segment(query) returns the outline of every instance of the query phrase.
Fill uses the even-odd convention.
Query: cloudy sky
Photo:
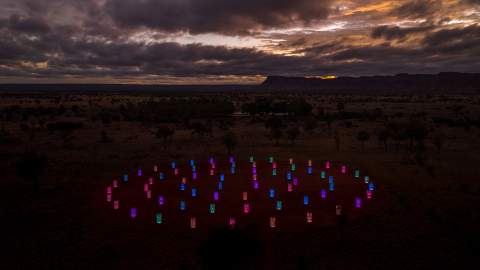
[[[480,0],[259,0],[0,0],[0,83],[173,83],[177,84],[216,83],[258,83],[268,75],[315,76],[330,74],[355,76],[377,74],[416,73],[435,73],[443,71],[480,72]]]

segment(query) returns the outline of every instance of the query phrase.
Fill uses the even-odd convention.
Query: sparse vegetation
[[[60,257],[73,260],[77,269],[85,266],[71,254],[77,251],[84,259],[90,256],[101,265],[106,261],[113,267],[126,262],[123,258],[127,251],[134,257],[150,258],[151,250],[165,254],[165,268],[197,269],[196,264],[210,269],[223,266],[215,261],[218,254],[196,253],[191,241],[209,249],[219,243],[262,243],[280,262],[277,268],[328,268],[339,262],[337,252],[342,253],[342,268],[351,268],[356,257],[369,258],[379,249],[391,260],[403,260],[402,251],[407,238],[411,253],[415,262],[425,262],[424,258],[437,258],[445,249],[461,259],[470,250],[464,241],[478,230],[476,199],[480,190],[477,180],[479,113],[480,99],[475,96],[386,96],[326,95],[318,93],[291,93],[279,91],[271,93],[204,92],[199,93],[98,93],[0,94],[0,161],[5,201],[14,202],[5,207],[10,216],[19,216],[24,224],[41,224],[29,227],[32,233],[23,239],[16,234],[14,239],[25,246],[38,242]],[[361,174],[369,174],[379,186],[372,203],[380,206],[378,212],[348,212],[337,220],[325,218],[331,210],[328,201],[313,210],[315,225],[303,232],[281,231],[265,242],[264,219],[232,234],[220,230],[208,238],[176,233],[179,227],[174,219],[166,219],[167,229],[141,224],[142,230],[156,232],[148,235],[156,247],[146,252],[145,239],[132,231],[139,224],[114,221],[103,214],[111,205],[106,202],[103,191],[106,183],[139,166],[150,174],[152,165],[169,164],[173,159],[184,165],[192,158],[199,162],[199,169],[210,155],[223,160],[227,154],[245,160],[253,154],[261,167],[270,154],[283,166],[292,156],[298,166],[296,173],[301,175],[309,158],[313,160],[313,177],[317,177],[327,159],[335,166],[344,163],[362,168]],[[313,190],[299,177],[304,192],[318,197],[318,189]],[[231,192],[237,183],[227,178],[224,187]],[[256,257],[249,252],[230,257],[226,251],[221,253],[236,261],[244,255]],[[290,255],[299,261],[286,266],[282,260]],[[316,250],[314,241],[335,251]],[[42,261],[41,253],[27,253],[33,260]],[[87,254],[83,253],[74,243],[93,249]],[[297,258],[315,257],[325,265]],[[375,248],[361,244],[364,238],[375,243]],[[257,262],[247,261],[245,267],[259,268]],[[366,268],[378,266],[367,260],[362,260]],[[291,221],[279,215],[280,226]],[[198,225],[201,231],[210,226],[200,221]],[[241,242],[239,237],[253,237],[253,241]],[[204,189],[199,189],[199,200],[204,200]],[[189,177],[189,171],[181,167],[179,172]],[[263,205],[255,205],[254,211],[263,211]],[[168,248],[180,244],[185,250]],[[99,244],[100,240],[109,239],[108,245]],[[17,212],[17,204],[28,210]],[[341,252],[348,242],[349,253]],[[290,249],[304,245],[310,249]],[[118,232],[126,233],[129,237],[119,237]],[[285,171],[280,170],[278,177],[283,178]],[[19,196],[10,190],[20,190]],[[229,173],[223,166],[219,171]],[[288,196],[300,194],[296,190]]]

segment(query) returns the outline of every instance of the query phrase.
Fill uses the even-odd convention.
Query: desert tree
[[[280,118],[276,116],[273,116],[268,118],[265,122],[265,127],[270,130],[269,131],[268,135],[269,139],[273,140],[276,147],[279,145],[279,141],[283,134],[284,123],[281,118]]]
[[[390,133],[387,128],[383,128],[377,132],[377,139],[379,143],[381,143],[384,147],[385,151],[389,150],[388,149],[388,141],[390,137]]]
[[[274,116],[270,117],[265,121],[265,127],[268,129],[280,129],[284,127],[284,124],[281,118]]]
[[[225,146],[229,155],[234,151],[238,143],[237,135],[232,131],[229,131],[225,133],[225,134],[222,138],[223,143]]]
[[[311,114],[313,107],[310,103],[309,103],[303,98],[297,98],[286,103],[286,105],[287,113],[291,116],[303,117]]]
[[[418,147],[415,147],[413,155],[415,161],[417,165],[422,166],[426,165],[427,157],[427,153],[424,147],[422,146]]]
[[[325,114],[323,118],[327,125],[328,131],[329,135],[330,134],[332,125],[335,119],[334,118],[331,114]]]
[[[428,130],[424,122],[420,121],[418,121],[412,120],[407,126],[405,130],[406,135],[410,141],[410,148],[412,148],[414,144],[415,141],[417,146],[418,147],[423,148],[424,146],[424,141],[428,134]]]
[[[201,138],[208,134],[211,134],[212,131],[210,126],[207,124],[200,122],[195,122],[190,124],[190,129],[192,129],[192,135],[196,135]]]
[[[397,121],[389,121],[386,125],[386,127],[387,131],[390,136],[390,138],[394,141],[395,149],[397,152],[399,149],[402,141],[404,141],[408,139],[407,132],[406,134],[406,129],[404,128],[405,124],[402,123]]]
[[[316,114],[317,118],[319,116],[323,116],[325,112],[325,109],[324,108],[319,106],[319,107],[316,108]]]
[[[226,131],[235,126],[235,120],[232,118],[228,118],[224,119],[220,119],[216,121],[218,128],[224,131]]]
[[[283,136],[283,132],[282,129],[278,128],[271,128],[267,136],[270,140],[274,141],[274,145],[277,146],[280,144],[280,140]]]
[[[11,137],[9,132],[6,129],[4,124],[2,123],[1,127],[0,128],[0,144],[6,144],[11,143],[13,142],[13,138]]]
[[[306,132],[311,135],[312,135],[317,127],[317,120],[313,117],[309,117],[304,121],[304,125],[303,127]]]
[[[73,139],[73,134],[75,131],[80,129],[84,127],[83,123],[81,122],[77,122],[61,121],[59,122],[55,122],[47,124],[47,128],[50,134],[51,133],[59,133],[63,141],[65,147],[70,146],[71,143]]]
[[[363,152],[364,150],[365,141],[366,143],[370,138],[370,136],[368,132],[366,131],[359,131],[356,136],[357,140],[361,142],[362,150]]]
[[[300,133],[300,131],[298,127],[296,126],[291,126],[286,132],[287,138],[293,146],[293,143],[294,145],[296,139],[299,137]]]
[[[166,125],[162,125],[158,127],[155,133],[155,136],[163,141],[163,148],[166,149],[167,147],[168,140],[174,135],[175,131],[176,130],[171,127]]]
[[[338,152],[340,151],[341,137],[337,129],[336,131],[335,129],[334,133],[334,137],[336,149],[337,153]]]
[[[100,137],[99,142],[102,143],[111,143],[113,140],[112,139],[105,130],[102,130],[100,134]]]
[[[433,136],[432,141],[433,139],[433,143],[439,152],[440,151],[441,151],[445,144],[446,138],[445,134],[442,132],[436,132]]]

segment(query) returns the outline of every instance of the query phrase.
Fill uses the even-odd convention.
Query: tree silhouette
[[[230,155],[235,149],[238,143],[237,137],[236,134],[231,131],[229,131],[222,137],[223,142],[227,149],[227,153]]]
[[[287,111],[289,115],[301,116],[305,116],[309,115],[312,111],[313,108],[312,105],[305,101],[306,100],[302,98],[298,98],[288,102],[286,105]]]
[[[424,122],[418,121],[411,121],[408,125],[405,131],[407,136],[410,140],[410,146],[412,147],[414,142],[416,142],[418,147],[422,148],[424,145],[424,141],[428,134],[428,131],[426,126]]]
[[[0,128],[0,144],[5,144],[14,142],[10,135],[8,131],[6,130],[4,125],[2,123],[2,126]]]
[[[268,135],[269,139],[273,140],[275,141],[274,145],[277,146],[279,145],[279,141],[283,134],[282,128],[284,127],[284,124],[281,118],[274,116],[272,116],[265,121],[265,127],[270,130]]]
[[[284,125],[282,119],[278,117],[274,116],[273,116],[269,118],[265,121],[265,127],[271,129],[280,129],[285,126]]]
[[[211,132],[211,128],[209,125],[199,122],[195,122],[190,124],[190,128],[192,129],[192,134],[196,134],[197,135],[201,138],[203,138],[206,134],[210,134]]]
[[[317,127],[317,121],[314,117],[310,117],[306,119],[304,123],[304,129],[308,134],[312,135]]]
[[[286,133],[287,133],[287,137],[291,144],[293,145],[300,134],[300,131],[298,127],[294,126],[288,129]]]
[[[324,117],[324,119],[327,125],[328,131],[329,135],[330,134],[331,128],[332,125],[335,119],[334,119],[332,115],[328,114],[325,114]]]
[[[334,138],[336,147],[336,151],[339,152],[340,150],[341,137],[338,131],[336,129],[334,132]]]
[[[444,146],[446,139],[446,137],[444,133],[442,132],[438,132],[433,135],[433,143],[439,152],[440,151],[441,151]]]
[[[283,132],[282,129],[278,128],[273,128],[269,131],[271,132],[268,134],[269,139],[274,140],[274,145],[277,146],[279,145],[279,141],[282,136],[283,136]]]
[[[394,140],[395,144],[395,149],[397,152],[399,148],[402,141],[404,141],[408,139],[407,133],[406,132],[405,125],[399,122],[396,122],[392,121],[387,123],[386,127],[391,138]]]
[[[110,138],[105,130],[102,130],[100,136],[99,142],[102,143],[109,143],[113,141],[112,138]]]
[[[159,126],[155,134],[156,137],[162,139],[163,141],[163,148],[166,149],[168,140],[170,138],[174,135],[175,131],[174,129],[166,125],[162,125],[164,126]]]
[[[364,131],[359,131],[361,132],[358,132],[356,137],[361,143],[362,147],[362,151],[364,151],[364,146],[365,142],[369,140],[370,136],[368,132]]]
[[[388,140],[390,137],[390,131],[389,133],[388,129],[384,128],[385,129],[381,129],[377,134],[377,140],[381,143],[382,143],[386,152],[388,149]]]
[[[73,138],[73,135],[74,131],[83,128],[83,123],[79,122],[74,122],[62,121],[64,122],[59,122],[49,123],[47,126],[48,131],[51,133],[56,133],[58,132],[62,138],[65,146],[69,146]]]

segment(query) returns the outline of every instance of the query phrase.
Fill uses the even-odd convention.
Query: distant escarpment
[[[312,90],[319,91],[326,93],[390,94],[480,94],[480,73],[440,73],[438,74],[400,74],[393,76],[376,76],[354,77],[341,77],[334,79],[329,79],[302,77],[269,76],[261,85],[262,89],[279,91],[286,90],[304,90],[308,91]]]

